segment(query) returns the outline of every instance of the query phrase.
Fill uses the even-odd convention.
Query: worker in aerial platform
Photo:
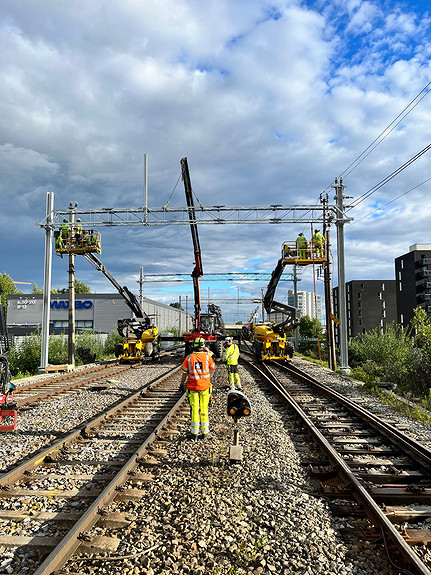
[[[63,242],[68,239],[70,227],[67,219],[63,219],[63,223],[61,229],[61,234],[63,241]]]
[[[308,242],[307,241],[302,232],[300,232],[296,240],[296,244],[297,248],[298,256],[301,259],[306,259],[307,255]]]
[[[313,236],[313,243],[314,247],[315,255],[318,258],[323,258],[324,256],[324,249],[325,239],[323,235],[321,234],[319,229],[316,229]]]
[[[209,430],[209,416],[208,411],[211,395],[212,397],[212,387],[210,379],[210,372],[215,369],[215,363],[212,357],[205,349],[206,343],[203,338],[197,338],[194,342],[193,352],[186,357],[183,362],[181,367],[182,375],[180,390],[184,390],[184,385],[187,379],[187,392],[191,409],[191,427],[188,436],[191,440],[197,440],[199,437],[199,427],[201,430],[201,439],[205,440],[210,437]]]
[[[81,243],[82,235],[83,228],[82,230],[82,225],[81,218],[80,220],[78,217],[77,222],[75,229],[75,235],[76,247],[80,247]]]
[[[238,362],[240,353],[238,345],[234,344],[231,337],[229,336],[225,338],[225,350],[223,360],[226,364],[228,375],[229,386],[231,390],[235,388],[241,390],[242,388],[240,378],[238,371]]]

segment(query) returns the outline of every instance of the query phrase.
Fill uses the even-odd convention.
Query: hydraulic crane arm
[[[215,324],[216,322],[215,328],[218,330],[224,330],[225,326],[220,307],[214,304],[208,304],[208,312],[214,314],[215,318]]]
[[[266,312],[270,313],[272,309],[273,300],[275,295],[276,288],[278,284],[285,267],[286,263],[280,257],[272,274],[269,282],[267,288],[263,301]]]
[[[202,277],[203,273],[200,247],[196,217],[193,199],[193,195],[189,171],[187,157],[180,160],[180,162],[188,209],[195,261],[195,267],[191,275],[193,279],[194,293],[195,323],[195,330],[200,331],[201,317],[201,305],[199,283],[198,278]]]
[[[275,291],[285,267],[286,263],[280,258],[271,276],[263,301],[265,309],[268,314],[272,311],[283,313],[286,317],[284,321],[274,326],[274,330],[279,332],[286,330],[293,329],[299,325],[299,310],[291,306],[274,301]]]
[[[122,287],[109,272],[101,261],[91,252],[87,252],[82,254],[84,258],[92,264],[97,270],[102,272],[113,285],[124,299],[126,303],[138,319],[139,318],[143,318],[148,325],[148,328],[151,324],[151,321],[149,317],[142,308],[137,297],[125,286]]]

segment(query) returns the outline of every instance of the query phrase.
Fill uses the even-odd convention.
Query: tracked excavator
[[[220,308],[212,304],[208,304],[208,313],[204,315],[201,311],[201,300],[200,295],[199,280],[203,275],[203,271],[201,254],[192,189],[187,159],[185,156],[180,162],[183,181],[184,185],[189,217],[195,260],[195,266],[191,275],[193,280],[194,296],[194,326],[192,332],[184,334],[185,348],[186,356],[190,353],[193,347],[193,341],[197,338],[203,338],[207,343],[207,345],[216,357],[221,357],[223,352],[224,326]]]
[[[56,240],[56,254],[62,256],[69,253],[82,256],[99,271],[101,271],[117,290],[133,313],[135,317],[117,320],[117,330],[120,336],[124,338],[124,342],[115,346],[115,355],[122,363],[141,361],[149,357],[153,357],[159,353],[160,347],[160,339],[158,329],[142,308],[138,299],[126,286],[121,286],[95,254],[101,252],[100,234],[91,230],[80,230],[79,234],[75,233],[77,228],[69,225],[64,221],[64,228],[55,234]]]
[[[287,339],[287,332],[295,328],[299,325],[300,313],[296,308],[279,302],[274,301],[276,288],[287,263],[281,257],[271,275],[263,301],[264,307],[267,313],[276,312],[280,318],[280,321],[256,323],[252,324],[252,344],[254,355],[258,361],[277,360],[290,360],[294,354],[294,349],[291,343]]]

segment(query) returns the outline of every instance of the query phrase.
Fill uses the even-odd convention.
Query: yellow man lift
[[[83,230],[79,223],[72,226],[65,222],[60,230],[54,232],[55,244],[55,250],[57,255],[67,254],[71,253],[79,255],[83,255],[86,253],[96,253],[101,254],[101,239],[100,232],[92,230]]]
[[[313,241],[306,243],[306,247],[298,247],[296,241],[291,242],[284,242],[282,246],[282,258],[285,264],[296,264],[300,266],[308,265],[313,263],[320,264],[327,261],[325,245],[320,247],[315,246]]]

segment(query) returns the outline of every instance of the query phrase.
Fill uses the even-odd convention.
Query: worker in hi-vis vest
[[[238,371],[238,362],[240,353],[238,345],[233,343],[232,339],[229,335],[225,340],[225,350],[224,354],[223,359],[226,364],[228,374],[228,378],[230,389],[242,389],[240,378]]]
[[[325,239],[323,235],[321,234],[319,229],[316,229],[313,236],[313,242],[315,254],[315,256],[319,258],[323,258],[324,256],[324,249]]]
[[[306,259],[307,255],[307,251],[308,245],[307,241],[302,232],[300,232],[296,240],[296,244],[297,248],[298,256],[301,259]]]
[[[182,376],[180,389],[182,390],[187,379],[187,392],[191,409],[191,427],[187,437],[193,440],[200,438],[205,440],[210,437],[208,408],[212,392],[212,387],[210,379],[210,371],[215,370],[215,363],[212,357],[206,349],[206,341],[202,338],[197,338],[194,342],[193,352],[186,357],[181,365]],[[202,432],[199,436],[199,428]]]

